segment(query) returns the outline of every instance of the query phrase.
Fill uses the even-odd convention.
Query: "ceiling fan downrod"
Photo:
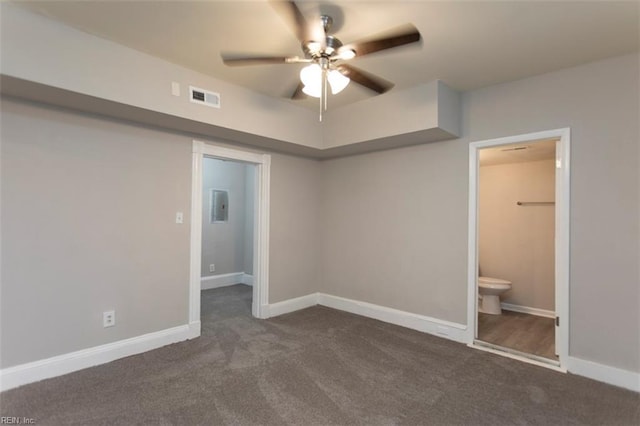
[[[328,90],[327,92],[328,84],[328,76],[329,66],[330,62],[328,58],[323,57],[318,60],[318,63],[322,69],[321,76],[321,95],[319,99],[319,121],[322,122],[323,120],[323,113],[327,110],[328,98]]]

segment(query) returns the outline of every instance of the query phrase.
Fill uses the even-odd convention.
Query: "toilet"
[[[478,285],[479,297],[481,301],[478,308],[480,313],[484,313],[498,315],[502,313],[500,302],[500,295],[505,292],[511,289],[512,283],[509,281],[497,278],[485,277],[480,276],[478,279]]]

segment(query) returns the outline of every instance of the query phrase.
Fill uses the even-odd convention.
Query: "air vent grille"
[[[221,102],[220,94],[210,91],[202,89],[192,86],[190,86],[190,101],[194,103],[200,104],[216,108],[220,108]]]
[[[501,151],[506,152],[510,151],[514,151],[525,150],[529,148],[529,146],[516,146],[518,147],[513,147],[509,148],[501,149]]]

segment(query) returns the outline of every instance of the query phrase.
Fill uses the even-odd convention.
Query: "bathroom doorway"
[[[470,149],[469,260],[469,342],[471,346],[564,371],[568,349],[568,287],[569,129],[551,131],[471,143]]]

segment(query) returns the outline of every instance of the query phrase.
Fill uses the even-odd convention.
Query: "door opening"
[[[270,155],[250,152],[211,145],[198,141],[193,141],[192,178],[191,229],[190,303],[189,312],[191,329],[200,331],[200,309],[201,277],[206,276],[213,277],[208,280],[224,284],[225,280],[242,280],[253,285],[251,311],[253,316],[259,318],[268,318],[268,300],[269,216]],[[203,264],[203,223],[224,227],[229,232],[233,224],[230,212],[235,208],[242,208],[252,210],[244,216],[244,223],[235,223],[238,229],[245,228],[241,233],[246,241],[238,241],[251,256],[243,256],[242,261],[219,263],[211,262]],[[213,160],[221,160],[239,166],[251,195],[247,197],[247,191],[243,192],[244,200],[237,197],[237,193],[230,188],[231,184],[211,185],[204,185],[204,162]],[[242,269],[242,271],[221,270],[220,268]],[[215,274],[216,270],[223,274]]]
[[[565,371],[568,348],[568,321],[569,137],[569,128],[549,131],[472,143],[470,147],[469,242],[468,303],[468,343],[472,346]]]
[[[228,300],[231,295],[242,302],[228,305],[238,313],[250,311],[252,301],[253,269],[253,236],[255,217],[255,164],[209,157],[205,155],[202,164],[202,203],[201,294],[201,310],[202,318],[212,318],[220,299]]]

